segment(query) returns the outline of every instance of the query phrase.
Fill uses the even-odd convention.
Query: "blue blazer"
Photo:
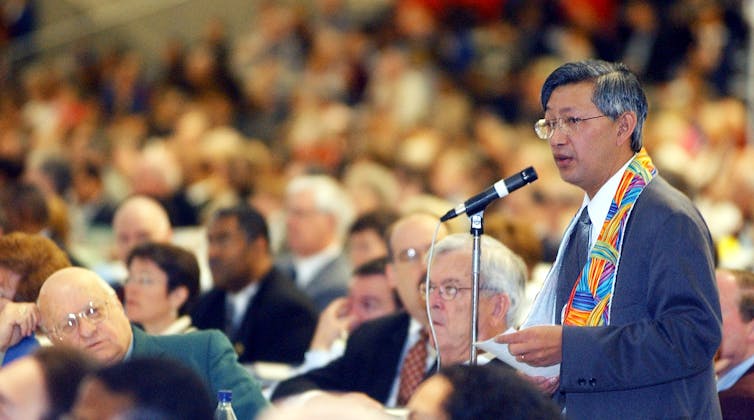
[[[237,357],[229,341],[222,332],[214,330],[200,331],[176,335],[154,336],[146,333],[137,327],[132,327],[133,333],[133,345],[131,357],[144,357],[171,358],[185,364],[196,372],[206,383],[215,401],[217,391],[221,389],[231,389],[233,393],[233,407],[239,419],[254,419],[260,411],[269,405],[262,394],[259,385],[237,361]]]

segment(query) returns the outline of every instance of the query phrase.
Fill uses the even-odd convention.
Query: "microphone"
[[[530,166],[518,173],[505,179],[499,181],[492,185],[490,188],[458,205],[441,217],[440,221],[444,222],[464,213],[471,215],[475,214],[485,209],[492,201],[506,196],[512,192],[538,179],[538,176],[534,168]]]

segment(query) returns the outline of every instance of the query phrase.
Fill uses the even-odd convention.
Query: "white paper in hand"
[[[494,338],[477,343],[477,347],[492,354],[512,367],[525,374],[531,376],[554,377],[559,376],[560,364],[556,364],[551,366],[541,367],[535,367],[519,361],[511,355],[508,349],[508,344],[504,344],[495,342]],[[504,334],[515,332],[515,329],[509,328]]]

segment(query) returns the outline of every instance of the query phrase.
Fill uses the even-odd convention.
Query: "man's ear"
[[[617,144],[622,145],[626,142],[630,142],[633,133],[636,127],[637,123],[637,118],[636,113],[631,111],[632,112],[625,112],[619,116],[616,120],[617,124]]]
[[[511,305],[509,296],[505,293],[498,293],[493,296],[494,300],[493,311],[492,315],[494,319],[497,324],[504,325],[507,321],[507,316],[509,309]]]

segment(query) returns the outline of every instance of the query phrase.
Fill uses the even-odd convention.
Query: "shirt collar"
[[[634,160],[635,154],[614,174],[602,186],[591,200],[586,193],[584,196],[582,207],[587,206],[587,210],[593,227],[598,227],[591,229],[590,244],[594,244],[601,230],[603,224],[606,218],[614,197],[624,173],[628,166]]]
[[[741,363],[730,370],[725,374],[719,378],[717,384],[717,388],[718,392],[728,389],[734,385],[749,369],[754,363],[754,355],[753,355]]]

